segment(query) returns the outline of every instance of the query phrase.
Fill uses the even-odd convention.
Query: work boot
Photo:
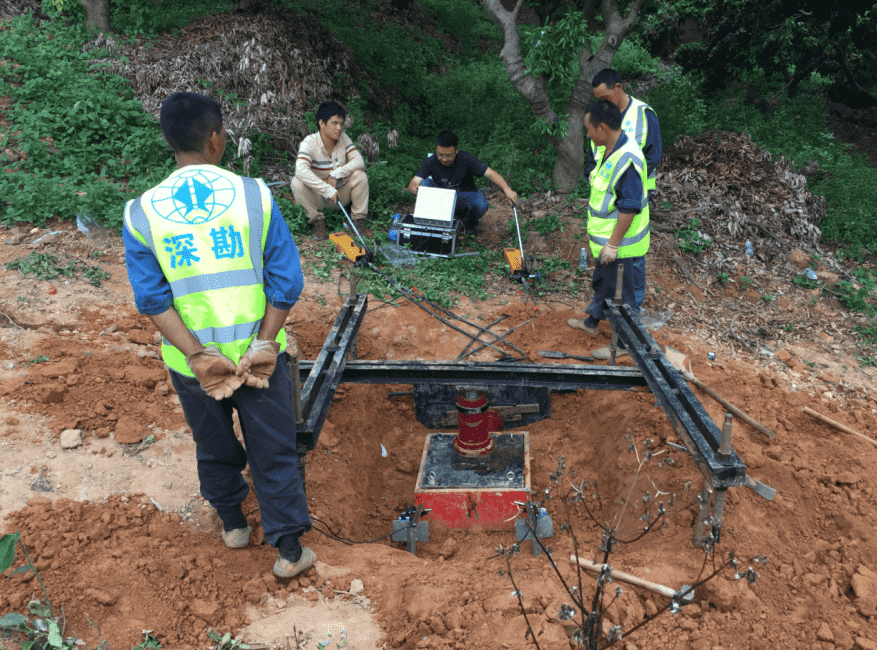
[[[240,528],[222,532],[222,538],[227,547],[233,549],[246,547],[249,543],[249,539],[252,532],[252,527],[248,526],[244,528]]]
[[[567,323],[571,328],[583,331],[589,335],[594,337],[599,336],[598,327],[589,327],[586,323],[584,319],[568,319]]]
[[[322,217],[317,217],[310,225],[313,240],[319,241],[323,241],[327,239],[327,230],[324,218]]]
[[[280,557],[276,561],[273,567],[273,573],[280,578],[291,578],[309,569],[316,563],[317,559],[316,554],[309,548],[303,546],[301,556],[297,562],[293,562]]]
[[[606,360],[610,359],[610,346],[607,345],[596,350],[592,354],[593,358],[599,360]],[[626,349],[616,347],[616,358],[630,354]]]

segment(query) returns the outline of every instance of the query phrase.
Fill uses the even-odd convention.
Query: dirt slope
[[[0,271],[0,381],[1,515],[7,515],[2,532],[20,530],[54,602],[64,606],[70,633],[96,645],[100,636],[114,648],[133,647],[147,628],[169,648],[208,647],[207,629],[245,633],[250,641],[284,643],[266,627],[285,612],[299,612],[299,621],[316,620],[343,598],[351,609],[334,620],[352,621],[345,631],[353,648],[533,648],[498,547],[513,544],[512,533],[433,529],[415,558],[390,541],[348,546],[313,531],[304,538],[324,563],[301,579],[282,583],[269,574],[275,551],[259,543],[256,502],[244,508],[257,529],[256,544],[235,552],[222,546],[216,519],[198,496],[192,444],[175,396],[167,389],[150,325],[134,311],[118,240],[111,240],[102,258],[113,277],[97,289],[81,281],[35,281],[10,270]],[[877,568],[874,498],[876,447],[819,423],[800,411],[805,404],[871,436],[877,433],[873,376],[821,336],[788,345],[791,365],[741,347],[734,352],[673,323],[684,322],[690,300],[674,258],[651,266],[647,309],[677,312],[655,338],[691,355],[695,375],[778,434],[774,442],[743,424],[736,424],[734,446],[753,476],[779,490],[771,503],[742,488],[730,491],[720,553],[735,551],[744,571],[759,552],[770,557],[754,585],[726,573],[705,584],[680,615],[666,614],[622,642],[629,648],[849,648],[877,641],[875,601],[856,596],[850,587],[859,567]],[[627,572],[677,588],[699,576],[705,555],[691,546],[694,495],[702,481],[690,458],[665,443],[677,441],[668,420],[649,394],[581,391],[552,397],[552,419],[529,425],[533,483],[535,490],[553,489],[545,506],[555,519],[557,536],[548,540],[563,576],[577,582],[566,560],[574,548],[559,526],[569,517],[583,555],[596,559],[603,523],[617,518],[624,498],[623,539],[640,530],[643,493],[667,501],[675,494],[667,526],[617,550],[612,563]],[[410,398],[387,398],[390,387],[350,385],[339,390],[317,448],[308,461],[307,488],[314,517],[340,537],[360,541],[385,536],[395,515],[410,504],[426,429],[415,420]],[[411,304],[393,307],[374,302],[361,331],[360,349],[368,359],[453,359],[467,341]],[[543,649],[569,645],[558,615],[560,604],[569,601],[544,557],[534,560],[528,543],[511,563],[536,640]],[[587,294],[543,302],[537,317],[509,338],[536,360],[539,348],[586,355],[596,344],[568,330],[565,319],[580,314]],[[315,356],[340,305],[334,278],[322,285],[312,278],[287,324],[308,359]],[[488,322],[505,313],[508,328],[534,316],[513,286],[509,292],[481,305],[464,300],[456,308]],[[607,617],[626,629],[667,602],[661,597],[628,586]],[[585,477],[596,481],[604,504],[594,523],[575,506],[568,515],[562,496]],[[25,574],[12,577],[0,593],[0,611],[21,611],[39,586]],[[69,225],[61,225],[51,252],[85,257],[96,246]],[[0,263],[21,257],[44,231],[0,234]],[[60,449],[59,432],[74,426],[86,431],[81,447]],[[797,359],[824,363],[839,375],[825,380]],[[156,436],[147,446],[116,442],[120,433]],[[657,454],[634,482],[645,439]],[[491,211],[484,236],[503,228],[507,214]],[[700,308],[717,311],[727,295],[703,294]],[[723,410],[703,394],[699,396],[714,420],[721,421]],[[379,633],[348,615],[357,611],[374,617]],[[567,472],[555,485],[549,478],[562,455]],[[308,629],[309,648],[330,628]],[[300,596],[314,603],[311,615],[302,615]],[[364,583],[362,595],[347,595],[357,581]],[[593,579],[584,577],[585,594],[593,593]],[[595,343],[608,342],[608,328]],[[314,244],[301,242],[304,256]]]

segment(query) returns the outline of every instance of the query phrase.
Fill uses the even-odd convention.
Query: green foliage
[[[872,293],[877,285],[875,278],[877,274],[877,270],[871,269],[857,268],[852,271],[859,284],[844,280],[839,280],[836,284],[833,291],[838,300],[845,305],[852,311],[872,316],[877,315],[877,306],[872,299]]]
[[[747,276],[740,276],[739,281],[740,279],[740,289],[744,291],[747,290],[753,281],[750,276],[746,275]]]
[[[485,297],[484,282],[484,274],[500,264],[500,254],[475,246],[481,250],[481,255],[446,259],[442,258],[421,258],[413,269],[383,267],[382,272],[404,287],[415,288],[427,299],[446,308],[452,307],[458,300],[461,294],[477,301]],[[360,291],[371,293],[380,298],[389,295],[396,299],[400,295],[385,279],[376,274],[370,273],[362,276],[358,286]]]
[[[563,231],[563,227],[560,221],[560,215],[557,213],[553,213],[541,218],[533,219],[528,223],[528,228],[544,236],[552,232]]]
[[[87,35],[81,27],[49,22],[39,29],[28,15],[12,20],[0,43],[0,59],[21,66],[15,69],[10,65],[0,68],[0,91],[13,99],[7,118],[20,133],[10,137],[5,146],[23,151],[28,159],[4,163],[8,172],[0,176],[0,220],[6,223],[27,222],[41,225],[53,216],[71,220],[80,212],[93,215],[99,222],[120,227],[124,201],[156,183],[170,171],[170,162],[154,121],[143,109],[125,80],[99,66],[90,66],[87,59],[106,55],[99,51],[88,53],[80,52]]]
[[[700,219],[694,218],[690,218],[686,224],[679,226],[676,233],[677,246],[681,250],[698,255],[711,245],[710,240],[698,230],[702,223]]]
[[[65,262],[51,254],[44,254],[33,251],[25,257],[16,259],[6,264],[5,268],[19,271],[26,276],[31,276],[39,280],[56,280],[59,276],[72,277],[77,273],[81,273],[93,286],[101,286],[101,281],[110,278],[110,273],[104,271],[98,266],[90,266],[81,260],[69,259]]]
[[[707,105],[704,99],[701,84],[695,79],[685,74],[676,66],[668,70],[664,69],[657,73],[662,82],[640,98],[653,108],[659,119],[663,147],[667,149],[671,147],[679,135],[697,135],[704,129],[707,115]]]
[[[148,633],[148,631],[143,631],[144,637],[145,637],[143,641],[131,650],[158,650],[162,647],[159,641]]]
[[[724,272],[720,272],[717,276],[718,279],[721,285],[725,285],[728,281],[730,277],[728,273]]]
[[[230,633],[221,636],[212,629],[208,634],[208,638],[218,643],[214,646],[215,650],[235,650],[240,649],[247,650],[250,646],[241,642],[240,639],[232,639]]]
[[[766,304],[771,304],[773,301],[774,297],[771,295],[766,294],[761,296],[761,300]]]
[[[792,282],[797,285],[802,287],[802,288],[810,290],[814,289],[818,286],[818,282],[814,280],[810,280],[805,274],[801,274],[793,278]]]

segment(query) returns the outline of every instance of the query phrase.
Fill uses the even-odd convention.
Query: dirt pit
[[[507,562],[497,551],[514,543],[514,533],[430,527],[430,542],[418,544],[417,557],[387,539],[348,545],[319,532],[359,543],[383,537],[412,498],[427,429],[416,421],[412,397],[388,397],[405,386],[341,385],[316,449],[309,455],[306,486],[316,528],[302,538],[321,562],[298,579],[279,581],[270,571],[277,553],[262,542],[257,505],[251,494],[243,508],[256,532],[247,549],[225,549],[213,511],[199,497],[193,445],[176,398],[167,387],[150,324],[135,313],[123,266],[112,241],[105,250],[112,278],[98,289],[75,280],[65,284],[23,279],[16,271],[0,270],[0,308],[8,325],[0,330],[0,515],[5,516],[2,532],[20,531],[56,608],[64,606],[68,635],[84,639],[89,648],[107,640],[111,648],[134,648],[148,629],[166,648],[208,648],[208,631],[243,635],[254,647],[294,647],[296,632],[304,649],[343,632],[354,648],[575,648],[558,613],[572,601],[545,555],[534,559],[529,541]],[[675,328],[673,317],[654,337],[692,356],[694,375],[776,433],[773,441],[742,423],[735,424],[734,447],[752,476],[779,491],[771,502],[742,487],[729,490],[722,539],[713,558],[691,544],[701,475],[690,458],[669,444],[679,440],[650,392],[579,391],[551,396],[552,418],[529,425],[533,488],[555,521],[555,536],[545,540],[567,585],[580,582],[568,559],[576,549],[563,525],[569,523],[582,556],[599,562],[603,525],[615,526],[620,542],[610,558],[614,568],[677,589],[707,575],[733,551],[744,574],[751,567],[761,575],[751,584],[728,569],[697,589],[694,602],[675,615],[665,612],[614,647],[710,650],[717,648],[870,648],[877,642],[877,602],[867,571],[877,569],[875,446],[816,421],[800,411],[807,405],[873,438],[877,428],[874,378],[863,370],[853,381],[820,379],[808,364],[825,361],[839,376],[852,358],[802,341],[798,367],[743,351],[706,358],[716,346]],[[544,304],[537,315],[512,291],[481,304],[463,300],[454,310],[486,323],[506,314],[502,332],[536,316],[508,338],[536,362],[541,349],[585,355],[610,340],[605,323],[596,340],[567,328],[566,319],[580,316],[584,298]],[[469,340],[408,303],[389,307],[374,300],[361,329],[359,348],[367,359],[444,359],[456,357]],[[311,281],[286,325],[308,359],[315,357],[341,304],[333,279],[328,285]],[[667,598],[615,581],[606,602],[605,628],[630,629],[668,604]],[[0,613],[25,610],[28,600],[42,591],[31,573],[2,579]],[[646,308],[660,312],[678,280],[661,266],[651,272]],[[83,431],[78,446],[62,449],[59,434],[71,427]],[[667,521],[638,538],[662,501]],[[568,504],[565,495],[586,478],[585,503]],[[724,409],[695,389],[712,418],[721,423]],[[0,263],[22,256],[20,248],[0,242]],[[588,603],[595,590],[595,575],[582,574],[582,591]],[[119,443],[119,432],[133,432],[141,442]],[[71,230],[70,245],[88,246]],[[767,554],[767,566],[750,561]],[[477,359],[495,358],[488,349]]]

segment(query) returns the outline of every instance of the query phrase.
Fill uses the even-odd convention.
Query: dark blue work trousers
[[[296,433],[292,403],[292,384],[286,354],[280,354],[267,389],[256,389],[245,385],[236,390],[230,398],[217,401],[202,390],[197,380],[171,370],[171,376],[196,446],[196,455],[201,494],[217,511],[223,521],[237,519],[249,488],[241,473],[248,462],[260,510],[264,537],[270,545],[277,546],[280,536],[305,532],[311,528],[305,491],[299,471]],[[238,412],[246,450],[234,435],[232,409]]]
[[[456,219],[460,220],[464,228],[468,230],[473,230],[477,227],[478,222],[488,209],[489,205],[487,200],[480,191],[470,192],[465,192],[457,191],[457,198],[454,216]],[[427,187],[438,187],[431,178],[427,178],[422,181],[421,185]]]
[[[605,300],[615,298],[618,268],[620,264],[624,266],[624,273],[622,283],[622,302],[628,304],[638,312],[644,299],[646,283],[645,256],[618,259],[609,264],[603,265],[595,258],[595,267],[592,278],[593,299],[585,311],[593,318],[597,320],[605,319],[604,310]]]

